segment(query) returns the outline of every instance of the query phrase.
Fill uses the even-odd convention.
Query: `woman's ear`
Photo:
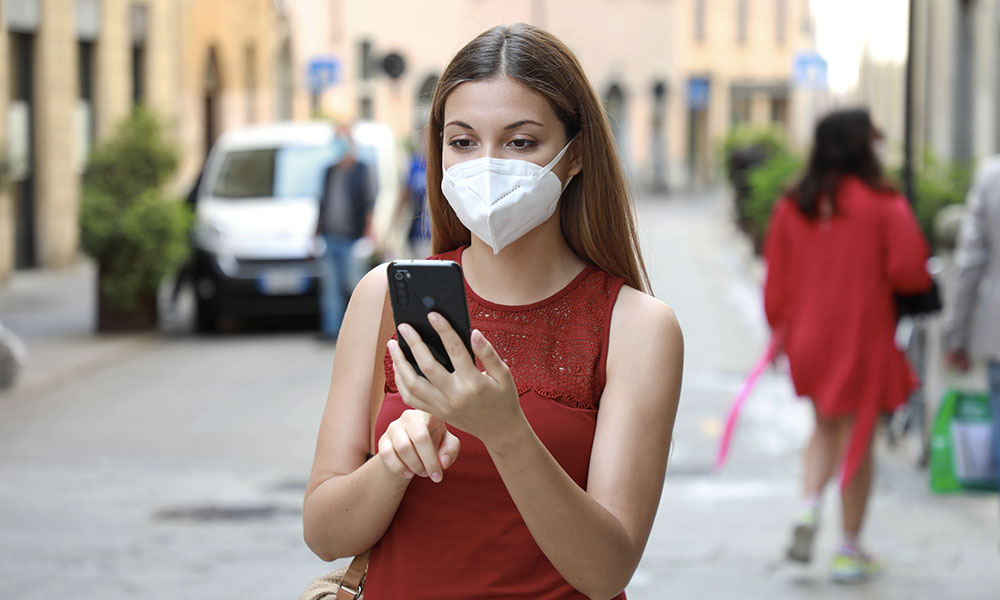
[[[567,178],[579,174],[582,170],[582,144],[579,133],[572,142],[570,147],[567,153],[569,160],[567,172]]]

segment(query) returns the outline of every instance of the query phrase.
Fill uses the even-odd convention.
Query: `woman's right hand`
[[[378,456],[392,473],[408,480],[415,475],[429,478],[436,483],[442,480],[444,470],[450,467],[456,460],[460,451],[460,441],[456,436],[447,430],[445,422],[423,411],[412,409],[403,412],[400,417],[391,423],[378,442]]]

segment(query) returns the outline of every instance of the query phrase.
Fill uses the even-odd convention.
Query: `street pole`
[[[904,194],[911,204],[915,204],[915,197],[913,165],[913,90],[915,22],[916,0],[909,0],[908,7],[907,51],[905,69],[904,100],[904,132],[902,176],[903,180]]]

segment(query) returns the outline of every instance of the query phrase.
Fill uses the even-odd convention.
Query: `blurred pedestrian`
[[[169,308],[171,315],[176,316],[179,311],[179,298],[182,287],[186,284],[195,284],[195,261],[192,243],[189,255],[175,275],[171,290]],[[204,161],[194,182],[190,188],[185,198],[185,203],[193,216],[197,208],[199,189],[204,176],[205,166]]]
[[[765,287],[765,307],[769,323],[787,355],[797,394],[812,399],[816,424],[805,453],[803,510],[795,523],[787,558],[809,563],[819,519],[823,489],[840,464],[843,540],[832,563],[832,576],[839,581],[856,581],[879,572],[881,563],[860,548],[859,540],[873,476],[872,439],[879,413],[900,407],[918,381],[901,351],[893,344],[897,318],[893,294],[926,292],[932,283],[925,267],[929,249],[907,201],[885,179],[873,146],[881,138],[866,109],[831,112],[819,122],[805,175],[774,207],[766,241],[767,277]]]
[[[966,201],[967,208],[959,235],[955,257],[957,270],[954,293],[947,312],[945,333],[946,361],[951,367],[963,372],[969,370],[972,356],[987,361],[988,386],[991,402],[993,426],[992,453],[994,470],[1000,478],[1000,155],[986,161],[979,170]]]
[[[351,289],[352,247],[360,238],[370,235],[371,217],[375,196],[372,173],[366,164],[358,160],[356,148],[349,126],[339,125],[333,140],[333,163],[324,174],[316,232],[318,243],[320,283],[321,337],[336,342],[340,331]]]
[[[419,135],[413,152],[410,158],[405,184],[403,188],[405,196],[404,200],[400,205],[401,211],[408,211],[410,218],[408,237],[411,249],[414,255],[421,258],[427,256],[430,251],[431,234],[430,217],[427,210],[426,197],[427,162],[426,157],[426,135]]]
[[[427,377],[418,376],[392,339],[385,371],[387,389],[376,426],[377,455],[366,463],[369,390],[378,380],[371,367],[384,350],[373,353],[387,287],[385,266],[371,271],[356,289],[349,307],[333,369],[333,376],[304,507],[305,538],[313,550],[327,560],[371,549],[364,595],[371,598],[618,598],[639,562],[659,503],[680,388],[683,342],[673,311],[650,295],[623,171],[603,106],[571,51],[551,34],[525,24],[491,28],[460,50],[443,73],[435,91],[428,131],[427,188],[436,257],[458,261],[464,270],[476,365],[449,324],[430,314],[456,368],[452,373],[436,362],[412,327],[399,328]]]

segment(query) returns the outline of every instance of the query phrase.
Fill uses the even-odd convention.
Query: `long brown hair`
[[[441,192],[444,106],[449,94],[462,83],[502,76],[511,77],[547,99],[564,126],[567,140],[575,136],[582,152],[582,171],[574,177],[563,193],[559,204],[561,231],[571,249],[581,258],[614,275],[622,277],[629,286],[650,293],[649,280],[642,257],[632,207],[611,131],[603,107],[572,52],[552,34],[527,24],[495,27],[479,35],[457,53],[440,78],[435,89],[427,131],[427,197],[431,218],[433,252],[442,253],[470,243],[471,234],[462,224]]]
[[[835,110],[820,120],[816,127],[813,144],[806,171],[792,190],[792,197],[799,210],[810,219],[818,219],[820,201],[825,197],[835,201],[838,186],[845,175],[855,175],[872,189],[888,192],[896,192],[884,176],[882,167],[873,148],[873,142],[881,135],[874,125],[869,112],[862,108]]]

